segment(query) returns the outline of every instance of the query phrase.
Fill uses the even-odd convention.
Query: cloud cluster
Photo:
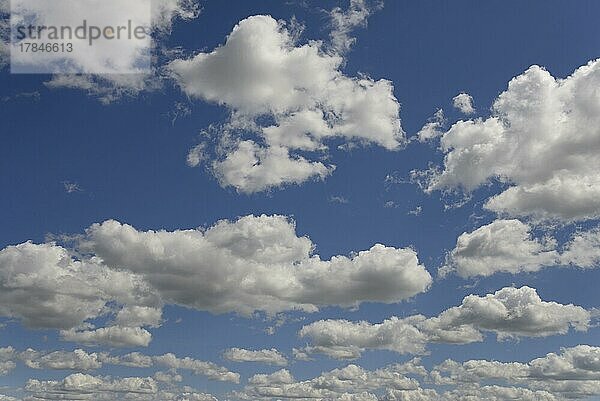
[[[92,399],[100,401],[119,401],[124,399],[142,401],[218,401],[215,397],[209,394],[194,392],[189,388],[177,389],[169,388],[164,390],[155,379],[148,377],[137,377],[115,378],[96,376],[79,373],[75,373],[61,380],[45,380],[29,379],[23,390],[30,395],[24,400],[37,400],[41,401],[60,400],[87,400]]]
[[[427,191],[461,188],[470,191],[494,179],[506,184],[506,190],[486,201],[485,208],[503,215],[569,222],[600,218],[600,160],[597,156],[600,146],[600,94],[595,90],[600,84],[600,61],[595,60],[579,68],[570,76],[564,79],[556,79],[540,66],[533,66],[524,73],[510,81],[507,90],[496,99],[490,117],[457,122],[442,136],[441,146],[445,154],[444,169],[431,171]]]
[[[340,71],[344,58],[336,53],[325,53],[322,42],[312,41],[300,46],[286,25],[264,14],[243,19],[236,25],[224,44],[207,53],[200,53],[189,59],[176,59],[167,66],[177,83],[188,96],[226,106],[232,113],[231,121],[219,131],[218,157],[210,163],[210,168],[223,186],[232,186],[241,192],[252,193],[287,184],[298,184],[312,178],[322,179],[333,171],[334,166],[325,164],[316,157],[327,150],[326,140],[336,137],[352,142],[379,145],[389,150],[398,149],[404,140],[399,117],[399,104],[394,96],[391,82],[362,76],[354,78],[346,76]],[[348,45],[347,31],[350,27],[364,20],[368,12],[361,1],[354,1],[349,15],[333,10],[338,16],[334,37],[342,48]],[[198,149],[194,147],[192,161],[199,162]]]
[[[248,385],[240,395],[241,399],[269,399],[274,398],[297,399],[340,400],[378,400],[372,392],[383,389],[409,390],[418,388],[420,384],[416,380],[405,376],[405,372],[402,365],[393,365],[372,371],[368,371],[356,365],[348,365],[348,366],[323,373],[319,376],[312,379],[297,382],[288,370],[280,370],[272,374],[259,374],[252,377],[248,380]]]
[[[80,244],[81,248],[101,259],[105,265],[143,277],[150,286],[159,292],[164,302],[217,313],[235,312],[248,315],[260,310],[271,314],[292,310],[316,311],[318,307],[330,305],[352,306],[369,301],[395,303],[427,290],[431,282],[431,276],[418,261],[416,253],[409,248],[399,249],[378,245],[349,257],[337,255],[326,261],[311,253],[315,246],[308,238],[296,236],[294,222],[282,216],[243,216],[236,221],[220,221],[208,230],[139,231],[132,227],[112,220],[90,226]]]
[[[499,381],[522,386],[552,394],[552,397],[574,399],[600,395],[600,348],[587,345],[579,345],[574,347],[562,349],[560,353],[550,353],[543,357],[534,359],[526,363],[489,361],[485,360],[471,360],[460,363],[452,360],[447,360],[435,367],[430,373],[430,377],[434,383],[444,385],[468,384],[495,381]]]
[[[90,226],[83,235],[76,238],[78,253],[53,243],[35,244],[28,242],[0,250],[0,315],[21,320],[27,327],[60,329],[62,339],[88,345],[103,344],[114,346],[148,346],[152,334],[146,329],[161,326],[162,306],[166,303],[217,313],[234,312],[248,316],[256,312],[275,313],[292,310],[315,311],[320,307],[334,305],[349,307],[365,302],[396,303],[426,291],[432,280],[412,249],[387,247],[379,244],[349,256],[335,256],[325,261],[313,252],[315,246],[308,237],[297,236],[294,222],[282,216],[251,216],[232,221],[221,221],[207,229],[164,231],[139,231],[130,226],[111,220]],[[96,327],[99,318],[106,320],[105,327]]]
[[[555,239],[547,236],[540,238],[534,238],[532,226],[517,220],[497,220],[489,224],[482,226],[470,233],[464,233],[459,236],[456,246],[447,256],[447,264],[439,270],[441,276],[454,272],[462,277],[487,276],[500,272],[515,273],[537,271],[546,266],[563,265],[570,265],[582,268],[592,268],[600,266],[600,230],[596,228],[590,230],[575,232],[560,250]]]
[[[223,355],[224,358],[230,361],[237,362],[256,362],[282,366],[287,366],[287,358],[276,349],[250,350],[238,348],[232,348],[225,351]]]
[[[31,349],[20,352],[11,347],[0,348],[0,375],[6,374],[16,367],[16,362],[20,362],[29,368],[39,370],[69,370],[83,372],[100,369],[105,365],[124,366],[135,368],[141,368],[162,367],[167,368],[176,373],[179,369],[190,371],[195,375],[202,376],[212,380],[227,382],[239,383],[240,375],[216,364],[188,357],[180,358],[171,353],[155,356],[146,355],[136,352],[123,355],[113,355],[103,352],[89,353],[83,350],[43,352]]]
[[[580,331],[586,331],[590,325],[591,313],[582,307],[542,301],[535,289],[527,287],[515,288],[507,287],[485,296],[470,295],[464,298],[461,305],[447,309],[437,316],[429,318],[421,315],[416,315],[405,318],[392,317],[378,324],[364,322],[352,322],[345,320],[322,320],[303,326],[298,335],[311,341],[304,351],[310,353],[321,353],[337,359],[353,359],[359,357],[363,351],[370,349],[379,349],[392,351],[404,354],[425,354],[427,343],[438,343],[461,344],[483,341],[485,332],[495,333],[499,340],[523,337],[543,337],[560,334],[566,334],[570,328]]]

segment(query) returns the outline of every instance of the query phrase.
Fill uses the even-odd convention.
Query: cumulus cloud
[[[587,231],[580,231],[576,232],[565,246],[560,258],[561,263],[575,266],[583,268],[594,268],[600,266],[600,227],[595,228]]]
[[[207,229],[164,231],[139,231],[132,227],[112,220],[92,225],[85,234],[77,237],[77,252],[52,243],[36,244],[29,242],[0,249],[0,315],[21,320],[27,327],[59,329],[63,340],[89,345],[130,346],[148,346],[152,334],[146,329],[158,327],[162,324],[162,306],[166,303],[217,313],[235,312],[248,316],[255,312],[263,312],[273,315],[279,312],[297,310],[312,312],[323,306],[335,305],[350,307],[365,302],[396,303],[428,290],[432,277],[420,263],[413,249],[388,247],[378,244],[350,256],[335,256],[325,261],[313,252],[315,247],[308,237],[296,235],[294,222],[282,216],[244,216],[236,221],[221,221]],[[93,323],[99,317],[108,318],[104,327],[96,327]]]
[[[453,270],[462,277],[483,276],[488,276],[497,272],[516,273],[526,271],[536,271],[544,266],[556,264],[558,260],[558,252],[554,249],[556,245],[555,241],[533,238],[530,226],[517,220],[497,220],[481,227],[470,233],[464,233],[459,236],[456,246],[449,254],[447,260],[448,265],[439,272],[443,275]]]
[[[223,355],[224,358],[230,361],[237,362],[257,362],[281,366],[287,366],[287,358],[276,349],[250,350],[238,348],[232,348],[225,351]]]
[[[34,379],[30,379],[25,386],[25,390],[37,399],[45,400],[48,399],[59,399],[63,396],[67,399],[75,399],[93,394],[95,399],[104,400],[118,399],[126,395],[133,394],[156,394],[158,390],[156,383],[152,378],[147,378],[135,377],[107,380],[103,378],[80,373],[76,373],[71,375],[60,381],[42,381]]]
[[[366,76],[354,77],[345,76],[340,69],[344,61],[342,55],[324,53],[322,43],[314,40],[300,46],[285,24],[267,15],[248,17],[236,25],[224,44],[208,53],[200,53],[190,59],[176,59],[167,66],[177,83],[188,96],[228,107],[232,115],[231,120],[218,133],[217,158],[208,164],[222,186],[232,186],[241,192],[252,193],[287,184],[299,184],[309,179],[323,179],[334,170],[334,165],[324,163],[317,157],[326,155],[328,139],[336,137],[352,142],[378,145],[391,150],[398,149],[405,140],[399,117],[399,104],[394,96],[391,82],[386,80],[374,80]],[[357,22],[352,13],[338,17],[338,32],[347,32],[347,28]],[[362,10],[362,1],[352,3],[351,10]],[[197,148],[193,148],[189,159],[196,163]],[[335,35],[346,44],[345,34]],[[255,138],[246,138],[250,132]]]
[[[556,79],[540,66],[533,66],[524,73],[510,81],[508,89],[499,96],[494,103],[491,117],[456,122],[442,137],[441,146],[445,156],[443,169],[429,172],[428,191],[462,188],[469,192],[491,180],[498,180],[506,185],[506,190],[488,199],[484,207],[502,215],[559,221],[565,223],[600,218],[600,160],[597,156],[600,145],[600,94],[595,89],[600,83],[600,61],[592,61],[564,79]]]
[[[66,338],[82,327],[91,327],[88,321],[99,317],[117,313],[123,305],[129,305],[155,308],[160,306],[160,301],[153,293],[141,277],[125,272],[113,270],[103,265],[95,258],[78,260],[66,249],[53,243],[37,244],[27,242],[16,246],[8,246],[0,251],[0,315],[20,319],[27,327],[36,328],[62,329]],[[127,343],[126,333],[147,333],[148,341],[150,334],[140,327],[132,328],[124,328],[119,325],[87,333],[93,333],[109,344],[116,339],[116,345],[123,345]],[[140,341],[134,341],[135,345],[140,345]]]
[[[294,399],[298,398],[305,399],[330,400],[378,400],[372,392],[383,389],[391,389],[406,390],[419,388],[419,384],[416,380],[405,376],[402,365],[392,365],[372,371],[366,370],[356,365],[349,365],[345,367],[325,372],[319,376],[308,380],[296,381],[289,371],[284,369],[271,374],[259,374],[252,377],[248,380],[248,384],[241,395],[243,399],[271,398],[284,399]]]
[[[146,355],[136,352],[123,355],[113,355],[104,352],[96,353],[89,353],[80,349],[69,351],[64,350],[47,352],[30,349],[20,352],[11,347],[1,348],[0,349],[0,374],[6,374],[16,367],[16,362],[21,362],[29,368],[39,370],[59,370],[90,371],[99,369],[106,365],[123,366],[134,368],[143,368],[160,367],[167,368],[174,377],[179,369],[191,371],[194,375],[203,376],[209,379],[218,381],[238,383],[240,379],[240,375],[214,363],[187,357],[180,358],[171,353],[154,356]],[[4,366],[5,371],[1,370]]]
[[[154,364],[172,369],[178,370],[178,369],[191,371],[196,375],[202,375],[214,380],[228,382],[239,383],[240,379],[240,375],[225,368],[217,365],[211,362],[203,361],[188,357],[180,358],[171,353],[153,357]]]
[[[151,340],[152,336],[150,332],[143,328],[139,327],[128,327],[112,326],[110,327],[103,327],[91,330],[78,330],[74,329],[61,331],[60,334],[63,340],[92,346],[95,345],[109,345],[115,347],[147,347]]]
[[[566,334],[570,328],[580,331],[587,331],[592,314],[581,306],[567,305],[541,300],[535,289],[527,287],[515,288],[507,287],[485,296],[470,295],[464,298],[461,305],[447,309],[437,316],[429,318],[419,315],[404,318],[392,317],[378,324],[364,322],[352,322],[345,320],[321,320],[305,326],[300,330],[299,336],[310,340],[310,345],[303,350],[309,353],[321,353],[337,359],[353,359],[359,357],[363,351],[370,349],[381,349],[406,354],[425,354],[427,343],[438,343],[461,344],[483,341],[485,332],[495,333],[499,340],[523,337],[543,337],[560,334]]]
[[[442,129],[446,121],[443,110],[439,108],[434,115],[420,130],[416,135],[419,142],[426,142],[430,140],[434,139],[442,135],[443,133]]]
[[[296,236],[294,222],[282,216],[263,216],[245,216],[236,221],[221,221],[206,230],[139,231],[132,227],[115,221],[109,221],[91,226],[81,240],[80,247],[101,259],[107,266],[142,276],[159,293],[165,302],[217,313],[235,312],[248,315],[256,311],[263,311],[270,314],[297,309],[314,312],[320,306],[331,305],[352,306],[369,301],[395,303],[427,290],[431,282],[431,276],[418,261],[416,253],[410,249],[399,249],[378,245],[349,257],[336,255],[327,261],[312,253],[314,245],[309,238]]]
[[[456,246],[447,256],[447,264],[439,270],[441,276],[454,272],[463,278],[478,276],[488,276],[498,272],[516,273],[537,271],[546,266],[565,265],[570,265],[582,268],[594,268],[600,264],[600,229],[596,228],[590,230],[575,232],[565,244],[559,248],[555,239],[548,236],[537,238],[532,235],[533,227],[518,220],[497,220],[489,224],[482,226],[470,233],[464,233],[459,236]]]
[[[452,99],[454,108],[455,108],[464,114],[472,114],[476,111],[473,106],[473,100],[472,96],[466,93],[460,93]]]
[[[523,386],[558,399],[583,398],[600,394],[600,348],[587,345],[580,345],[570,348],[563,348],[560,353],[550,353],[543,357],[537,358],[525,363],[515,362],[505,362],[481,360],[469,360],[461,363],[451,360],[447,360],[431,369],[430,376],[434,383],[444,385],[471,384],[492,381],[500,381],[510,384]]]
[[[197,392],[186,386],[180,389],[171,385],[163,386],[152,377],[136,377],[116,378],[95,376],[79,373],[75,373],[61,380],[45,380],[29,379],[23,389],[28,395],[27,400],[49,401],[54,400],[87,400],[92,399],[102,401],[136,400],[143,401],[218,401],[215,397],[209,394]]]
[[[73,370],[83,371],[99,369],[102,365],[97,353],[88,353],[80,348],[73,351],[57,351],[45,353],[31,349],[25,351],[19,353],[18,357],[27,367],[35,369]]]

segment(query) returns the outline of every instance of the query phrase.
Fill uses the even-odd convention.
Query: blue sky
[[[0,392],[18,399],[51,399],[60,391],[82,397],[60,381],[73,374],[83,382],[102,377],[95,399],[207,399],[209,393],[218,399],[286,399],[298,392],[307,398],[381,400],[488,399],[515,399],[558,400],[573,398],[600,399],[600,378],[597,317],[600,250],[597,157],[600,109],[598,49],[600,3],[593,1],[386,1],[381,9],[373,2],[201,1],[199,16],[185,20],[174,16],[171,33],[160,37],[159,45],[182,52],[160,56],[156,66],[160,89],[148,88],[105,100],[119,85],[90,74],[93,89],[48,84],[57,76],[11,74],[6,66],[0,73],[0,116],[2,120],[0,228],[0,285],[6,296],[0,295],[0,347],[14,347],[8,360],[16,364],[0,377]],[[121,347],[108,340],[68,341],[61,329],[81,333],[112,326],[125,295],[107,301],[106,312],[84,321],[95,326],[29,327],[40,316],[17,305],[13,275],[23,268],[32,278],[49,274],[43,289],[55,303],[64,283],[39,266],[63,269],[22,253],[9,258],[11,247],[29,241],[47,252],[53,241],[69,255],[70,263],[97,264],[107,271],[141,275],[163,316],[157,324],[142,322],[137,328],[152,334],[149,344],[129,343]],[[328,150],[295,149],[285,131],[279,139],[294,156],[336,167],[332,173],[293,180],[273,166],[267,173],[282,178],[282,185],[239,187],[215,166],[249,138],[262,149],[276,148],[262,134],[264,127],[277,126],[299,110],[332,109],[348,100],[337,81],[355,85],[361,75],[369,84],[387,83],[363,115],[391,117],[379,108],[386,101],[401,108],[390,119],[401,124],[401,130],[383,130],[375,138],[360,129],[347,133],[330,121],[332,135],[314,140]],[[227,37],[239,22],[242,36],[259,28],[276,37],[293,35],[295,23],[304,27],[299,37],[280,52],[286,58],[293,49],[308,45],[319,51],[316,61],[339,57],[329,89],[305,89],[317,102],[289,107],[284,86],[257,72],[243,76],[275,91],[262,112],[253,109],[261,100],[237,100],[247,88],[237,88],[234,77],[221,76],[193,56],[223,49]],[[299,251],[304,235],[311,239],[311,254],[326,262],[337,255],[345,256],[342,269],[357,269],[357,277],[324,266],[298,296],[278,290],[286,284],[280,273],[313,268],[308,256],[280,262],[281,244]],[[153,367],[130,367],[108,362],[101,352],[120,357],[131,352],[157,357],[167,353],[213,363],[241,376],[239,382],[215,380],[187,368],[154,361]],[[419,387],[386,383],[377,386],[364,377],[354,377],[355,384],[317,386],[309,380],[351,363],[367,371],[390,369],[419,383]],[[22,352],[30,347],[43,353],[81,349],[103,363],[94,369],[32,368]],[[461,364],[470,360],[524,363],[528,377],[486,375],[485,368],[460,381],[460,367],[444,371],[440,364],[448,358]],[[207,256],[183,243],[182,229],[207,237],[219,220],[228,220],[219,235],[240,235]],[[409,323],[423,338],[420,351],[409,350],[398,323],[371,335],[387,318],[439,317],[435,333],[423,323]],[[182,381],[151,379],[159,389],[151,393],[106,389],[125,377],[149,377],[168,369],[182,375]],[[260,282],[250,293],[268,304],[241,301],[236,284],[227,282],[228,262]],[[131,226],[138,236],[149,230],[163,230],[173,237],[164,241],[152,231],[145,238],[154,246],[128,248],[123,227],[91,226],[112,219]],[[224,352],[232,347],[252,351],[277,349],[288,365],[259,362],[251,351],[246,363],[227,359]],[[535,376],[533,359],[546,357],[551,352],[568,362],[568,372]],[[229,259],[237,244],[274,249],[272,260]],[[349,49],[335,49],[330,33],[342,30],[331,21],[335,12],[350,26],[345,35],[356,40]],[[213,301],[222,307],[203,301],[204,280],[214,275],[228,291]],[[296,380],[283,384],[269,375],[270,389],[249,379],[257,374],[271,374],[285,368]],[[440,108],[444,114],[433,138],[419,141],[416,135]],[[376,244],[384,244],[390,252],[363,263],[354,255]],[[181,281],[161,287],[151,269],[175,269]],[[183,257],[185,267],[154,257],[157,244]],[[418,357],[428,373],[423,377],[396,366]],[[458,93],[469,94],[475,112],[465,113],[452,105]],[[313,294],[310,288],[338,280],[340,295]],[[185,161],[191,149],[204,142],[203,161],[193,168]],[[196,290],[185,288],[188,269],[206,272]],[[244,216],[265,214],[265,220],[249,217],[250,233],[237,230]],[[458,329],[471,330],[448,342],[435,336]],[[397,278],[407,289],[386,288],[386,274]],[[42,284],[28,283],[34,310]],[[258,124],[256,130],[231,128],[238,119]],[[250,56],[242,54],[232,69],[243,73]],[[413,253],[419,262],[403,265],[394,257]],[[265,227],[286,231],[252,241]],[[361,350],[354,358],[335,358],[338,350]],[[505,315],[489,317],[503,295]],[[463,299],[471,295],[482,303],[475,311]],[[445,311],[461,306],[458,318],[441,317]],[[305,351],[311,361],[295,359],[292,348]],[[209,95],[207,87],[222,80],[232,88],[218,87]],[[268,306],[276,292],[284,307]],[[298,311],[301,304],[317,305],[314,312]],[[510,193],[493,206],[488,201],[512,189]],[[392,150],[381,144],[392,138],[399,145]],[[523,85],[507,86],[513,77],[522,77]],[[523,286],[534,288],[540,299],[531,298]],[[268,20],[287,22],[269,31]],[[450,273],[441,278],[437,269],[447,265]],[[352,9],[364,19],[351,24]],[[239,313],[244,302],[249,302],[250,313]],[[339,112],[341,123],[355,116]],[[273,270],[273,285],[262,269]],[[438,370],[448,380],[434,379]],[[296,233],[288,244],[288,228]]]

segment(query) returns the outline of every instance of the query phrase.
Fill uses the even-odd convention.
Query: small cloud
[[[188,153],[186,162],[189,167],[196,167],[206,158],[205,153],[205,144],[198,144],[191,149]]]
[[[433,139],[437,138],[443,134],[442,130],[446,122],[444,114],[443,109],[438,109],[434,114],[416,135],[419,142],[426,142]]]
[[[62,183],[66,192],[69,193],[82,192],[83,190],[77,183],[68,181],[63,181]]]
[[[419,216],[422,212],[422,206],[417,206],[416,208],[408,212],[409,215]]]
[[[461,93],[453,98],[453,106],[462,113],[467,115],[475,113],[475,109],[473,106],[473,100],[472,96],[466,93]]]
[[[396,208],[399,206],[395,202],[390,200],[390,201],[385,202],[384,207],[387,208]]]
[[[329,198],[329,202],[332,203],[344,204],[348,204],[349,202],[350,201],[346,198],[342,196],[330,196]]]

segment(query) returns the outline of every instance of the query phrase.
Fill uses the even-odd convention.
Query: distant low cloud
[[[287,360],[285,356],[275,349],[250,350],[238,348],[232,348],[227,350],[223,353],[223,357],[228,360],[234,362],[256,362],[280,366],[287,366]]]
[[[379,324],[364,322],[352,322],[345,320],[322,320],[303,326],[298,335],[311,341],[304,351],[311,353],[321,353],[337,359],[356,359],[367,349],[380,349],[392,351],[402,354],[424,354],[429,343],[465,344],[483,341],[485,332],[495,333],[499,340],[511,338],[528,337],[543,337],[560,334],[566,334],[571,327],[578,331],[586,331],[590,325],[591,313],[580,306],[566,305],[541,300],[535,289],[527,287],[515,288],[507,287],[485,296],[470,295],[464,298],[461,305],[447,309],[436,317],[427,318],[421,315],[415,315],[404,318],[392,317]]]

